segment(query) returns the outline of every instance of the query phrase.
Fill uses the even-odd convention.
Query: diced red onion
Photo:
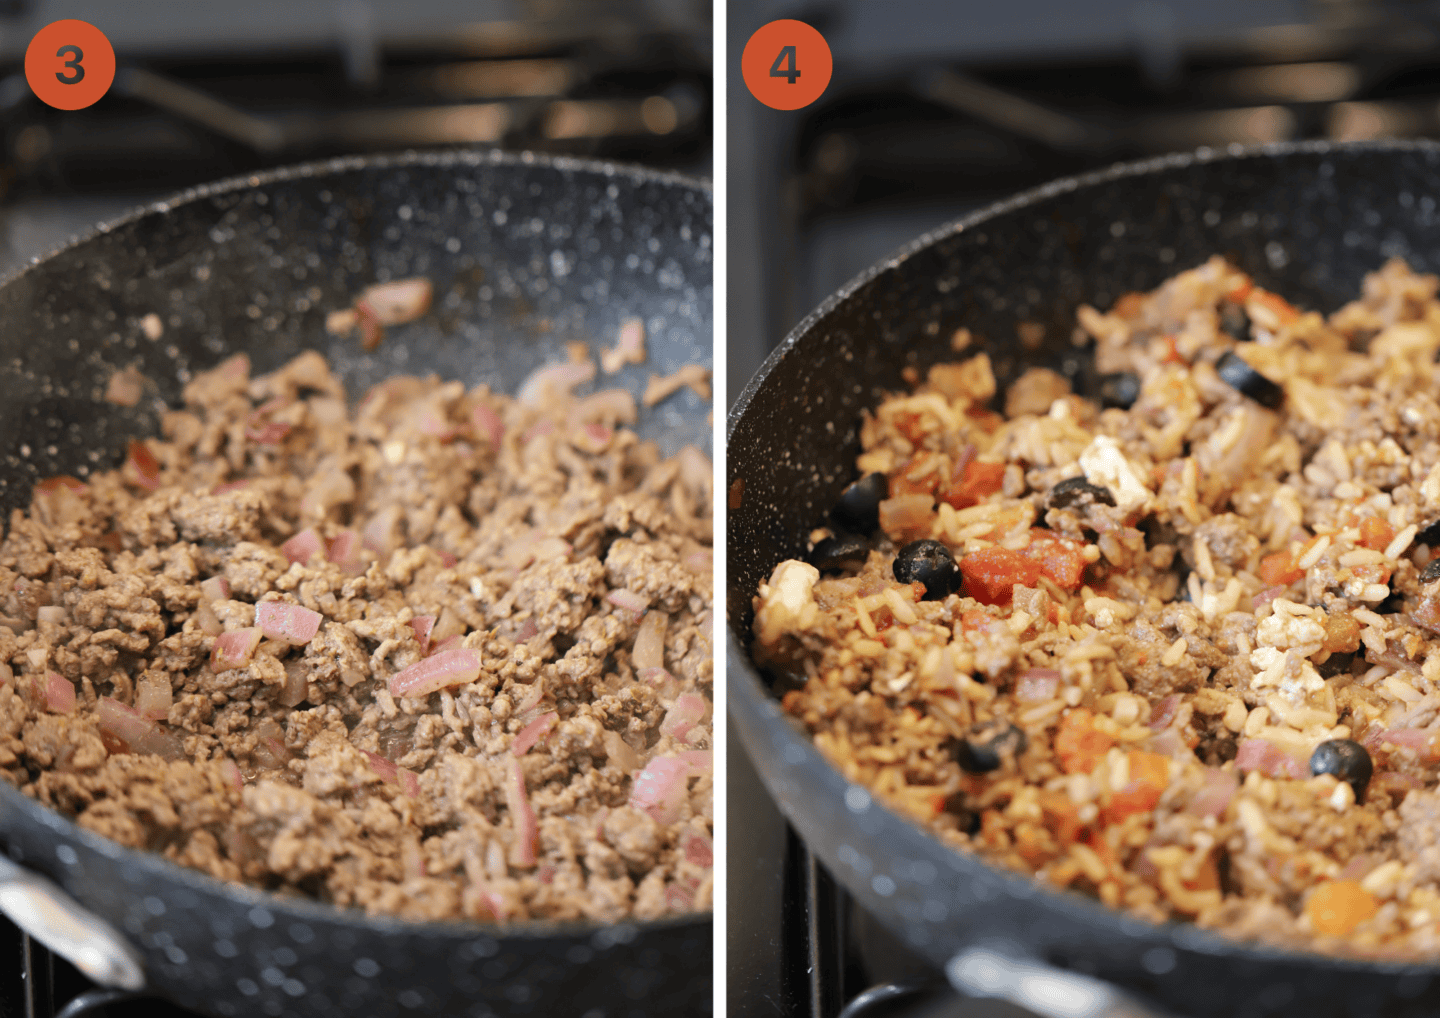
[[[456,634],[446,638],[434,644],[430,651],[432,656],[442,652],[458,648],[463,639],[463,635]]]
[[[512,866],[523,868],[534,867],[537,857],[538,823],[527,793],[524,774],[519,760],[512,755],[507,761],[508,771],[505,787],[506,802],[514,825],[515,838],[510,847],[509,861]]]
[[[594,362],[588,359],[579,363],[567,362],[542,366],[532,373],[522,384],[517,394],[517,400],[522,404],[537,406],[568,397],[576,386],[593,378],[596,371]]]
[[[1288,588],[1282,585],[1267,588],[1252,597],[1251,601],[1252,607],[1252,611],[1257,611],[1263,606],[1269,603],[1286,592]]]
[[[444,440],[452,439],[457,433],[459,429],[432,408],[425,408],[418,413],[416,420],[416,429],[422,434]]]
[[[1057,669],[1049,668],[1031,668],[1021,673],[1016,682],[1014,696],[1017,701],[1028,703],[1039,703],[1054,699],[1059,687],[1061,676]]]
[[[1397,747],[1408,748],[1423,757],[1436,755],[1436,743],[1440,738],[1440,731],[1411,728],[1383,729],[1375,739],[1376,746],[1388,743]]]
[[[222,773],[228,783],[237,791],[243,790],[244,778],[239,767],[234,760],[227,757],[221,759],[220,764]]]
[[[280,601],[262,601],[255,605],[255,622],[265,636],[299,646],[308,643],[317,633],[322,620],[321,614],[302,606]]]
[[[441,549],[436,551],[443,567],[449,569],[454,568],[458,563],[458,559],[452,552]]]
[[[559,721],[558,714],[553,711],[543,713],[526,725],[515,737],[512,743],[511,750],[512,754],[518,756],[523,755],[539,741]]]
[[[403,767],[397,767],[396,772],[399,786],[404,794],[413,798],[419,797],[421,793],[418,774],[413,771]]]
[[[292,425],[288,423],[269,421],[246,429],[246,437],[258,444],[274,446],[282,443],[292,429]]]
[[[700,776],[712,774],[713,768],[713,752],[709,750],[691,750],[679,753],[676,757],[689,767],[688,776]]]
[[[224,632],[224,628],[209,601],[202,599],[197,605],[195,613],[196,622],[199,627],[206,635],[218,637]]]
[[[1342,870],[1337,875],[1336,879],[1343,880],[1362,880],[1366,875],[1385,861],[1383,855],[1376,853],[1361,853],[1350,860]]]
[[[708,868],[713,866],[713,847],[711,839],[702,833],[686,829],[680,839],[680,846],[685,859],[695,865]]]
[[[544,696],[544,683],[538,680],[529,684],[521,700],[515,704],[514,712],[515,716],[523,716],[535,710],[542,703]],[[511,692],[512,698],[515,693],[513,686]]]
[[[298,563],[307,564],[311,556],[324,551],[322,540],[317,532],[312,528],[307,527],[283,543],[280,549],[292,565]]]
[[[952,476],[958,479],[962,478],[966,467],[975,457],[978,451],[976,446],[972,443],[967,443],[957,452],[955,461],[952,468]]]
[[[547,885],[552,884],[556,873],[556,868],[551,864],[543,864],[537,871],[537,879],[543,884]]]
[[[223,495],[231,492],[242,490],[248,487],[250,483],[250,479],[239,479],[217,484],[212,488],[210,494],[213,496]]]
[[[140,713],[152,720],[164,720],[168,715],[173,699],[173,692],[169,681],[163,680],[158,681],[143,678],[137,683],[135,706]]]
[[[37,609],[37,621],[47,623],[59,625],[65,623],[68,613],[64,606],[42,606]]]
[[[881,527],[888,533],[895,534],[928,528],[935,511],[933,497],[927,494],[909,493],[882,500],[879,505],[879,519]]]
[[[654,757],[635,778],[629,803],[633,807],[647,813],[662,826],[668,826],[680,820],[681,807],[687,795],[687,778],[692,768],[687,762],[677,757]]]
[[[387,784],[398,785],[398,772],[397,765],[387,758],[377,753],[362,749],[360,751],[366,758],[372,770]]]
[[[430,306],[433,294],[433,286],[429,279],[421,276],[375,284],[365,289],[356,303],[356,311],[360,310],[361,304],[365,304],[377,323],[385,326],[402,324],[419,319]]]
[[[169,760],[177,760],[185,757],[183,745],[177,737],[137,711],[109,697],[100,697],[98,704],[98,722],[103,733],[108,733],[121,748],[117,751],[139,754],[153,754]]]
[[[606,600],[613,604],[630,615],[632,621],[639,621],[648,607],[649,599],[644,596],[625,589],[613,589],[606,594]]]
[[[683,912],[692,910],[694,905],[694,892],[676,883],[672,883],[665,886],[664,896],[667,905],[672,911]]]
[[[1417,775],[1408,774],[1392,771],[1382,771],[1375,774],[1372,784],[1387,791],[1406,791],[1425,788],[1426,782]]]
[[[1218,768],[1208,767],[1201,787],[1193,799],[1185,806],[1185,812],[1195,816],[1204,816],[1218,817],[1224,813],[1239,786],[1239,775],[1234,771],[1222,770]]]
[[[47,671],[44,692],[45,708],[53,713],[70,714],[74,712],[76,705],[76,691],[72,682],[57,672]]]
[[[1147,741],[1146,746],[1150,751],[1176,759],[1187,760],[1193,756],[1192,752],[1178,731],[1172,728],[1166,728],[1161,730]]]
[[[437,618],[432,615],[414,616],[408,623],[421,647],[422,655],[428,651],[432,632]]]
[[[228,579],[222,576],[213,576],[201,581],[200,585],[203,596],[211,601],[229,599],[231,591]]]
[[[251,755],[262,770],[277,770],[283,768],[291,757],[289,750],[280,739],[272,737],[263,737],[257,741]]]
[[[1154,730],[1161,730],[1169,727],[1176,715],[1181,699],[1180,694],[1170,694],[1163,698],[1154,705],[1148,727]]]
[[[400,507],[396,505],[388,505],[369,519],[362,529],[363,546],[379,555],[384,561],[394,549],[396,538],[395,532],[401,513]]]
[[[684,556],[684,563],[691,571],[701,575],[711,575],[713,571],[713,552],[709,550],[700,550]]]
[[[613,763],[621,770],[628,773],[633,771],[640,766],[640,758],[633,748],[617,733],[608,729],[603,732],[602,738],[608,760]]]
[[[521,436],[522,445],[527,445],[533,440],[542,438],[553,433],[555,429],[555,423],[548,418],[542,418],[530,426]]]
[[[486,404],[482,403],[475,406],[471,412],[471,418],[472,430],[476,437],[485,439],[493,449],[499,449],[505,432],[503,421],[497,411]]]
[[[1263,739],[1243,739],[1239,742],[1235,763],[1237,769],[1246,771],[1257,770],[1270,777],[1284,777],[1302,779],[1311,777],[1307,760],[1302,760],[1273,743]]]
[[[648,612],[638,628],[632,650],[632,663],[637,670],[655,667],[664,667],[664,642],[668,621],[668,613],[653,610]]]
[[[277,701],[283,706],[294,707],[305,701],[308,695],[308,685],[307,668],[303,661],[298,659],[285,662],[286,681],[285,685],[277,697]]]
[[[432,647],[432,654],[436,648],[435,644],[442,641],[448,640],[452,637],[465,635],[466,627],[464,621],[447,605],[442,611],[431,633]]]
[[[221,362],[215,369],[221,377],[233,380],[248,380],[251,369],[251,361],[246,353],[238,353]]]
[[[356,303],[354,307],[355,321],[360,329],[362,348],[368,351],[377,348],[384,336],[384,328],[370,304],[362,300]]]
[[[677,697],[659,726],[661,733],[671,736],[683,742],[693,742],[691,729],[698,725],[710,708],[703,696],[693,693],[685,693]]]
[[[674,698],[678,692],[679,682],[669,670],[662,667],[652,667],[638,670],[636,677],[641,682],[655,689],[661,700],[669,700]]]
[[[38,482],[33,490],[38,494],[49,494],[59,490],[66,490],[75,495],[80,496],[88,494],[90,488],[87,484],[70,475],[54,475]]]
[[[215,638],[210,660],[211,671],[216,672],[245,667],[251,660],[262,636],[261,629],[255,626],[223,633]]]
[[[362,545],[360,535],[352,529],[347,528],[342,530],[330,542],[327,551],[327,560],[340,566],[343,572],[357,572],[362,564],[360,553]]]
[[[145,442],[131,439],[127,446],[127,461],[132,470],[138,485],[148,491],[155,491],[160,485],[159,464]]]
[[[394,696],[420,697],[439,690],[472,682],[479,677],[481,669],[481,656],[479,650],[461,648],[437,652],[391,676],[388,681],[389,692]]]
[[[336,506],[350,502],[355,496],[355,488],[353,480],[347,472],[337,467],[332,467],[307,486],[299,507],[302,518],[323,517]]]
[[[538,635],[538,624],[532,614],[523,622],[520,629],[517,633],[516,638],[517,642],[525,642]]]
[[[616,388],[599,391],[577,401],[568,416],[568,422],[570,426],[596,422],[612,426],[621,423],[633,423],[638,419],[637,405],[634,397],[628,390]]]

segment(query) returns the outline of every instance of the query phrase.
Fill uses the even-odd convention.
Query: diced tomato
[[[1106,823],[1118,823],[1130,815],[1152,811],[1169,782],[1169,759],[1163,755],[1141,751],[1132,751],[1127,754],[1130,778],[1124,788],[1114,793],[1102,813]]]
[[[1041,572],[1067,591],[1077,590],[1081,585],[1086,565],[1081,548],[1051,531],[1035,527],[1031,532],[1031,544],[1021,553],[1027,558],[1039,565]]]
[[[1226,296],[1229,300],[1239,303],[1243,303],[1249,296],[1254,289],[1252,281],[1248,275],[1242,275],[1239,281]]]
[[[1162,360],[1163,363],[1186,363],[1185,359],[1180,353],[1173,335],[1167,335],[1163,337],[1166,345],[1166,353]]]
[[[1131,291],[1124,294],[1118,298],[1112,308],[1111,313],[1121,318],[1130,318],[1135,316],[1143,309],[1146,299],[1145,294]]]
[[[896,414],[894,418],[894,427],[914,445],[919,445],[925,434],[922,424],[922,415],[912,411],[905,411]]]
[[[63,488],[77,495],[86,495],[90,488],[83,482],[69,475],[57,475],[42,480],[35,485],[34,490],[35,494],[49,494]]]
[[[962,612],[961,617],[962,630],[971,631],[992,632],[997,625],[1004,623],[987,612],[979,609],[971,609]]]
[[[1062,847],[1067,847],[1075,842],[1084,826],[1079,817],[1078,808],[1065,793],[1053,791],[1040,791],[1039,802],[1045,823]]]
[[[1035,586],[1041,573],[1040,564],[1015,551],[995,546],[972,553],[961,560],[960,566],[964,579],[962,593],[986,604],[1001,605],[1010,603],[1016,583],[1029,587]]]
[[[940,458],[939,454],[923,450],[889,475],[889,495],[893,497],[904,494],[933,494],[942,478],[940,465],[933,462]]]
[[[1388,584],[1392,573],[1392,567],[1382,563],[1366,563],[1352,567],[1352,573],[1354,577],[1368,583]]]
[[[1022,821],[1014,827],[1014,845],[1016,852],[1032,866],[1038,868],[1054,855],[1053,846],[1045,835],[1045,830],[1032,822]]]
[[[1305,573],[1295,565],[1295,558],[1289,551],[1283,551],[1262,557],[1260,565],[1260,577],[1267,586],[1284,586],[1304,577]]]
[[[1395,535],[1394,528],[1386,521],[1372,517],[1367,517],[1360,524],[1360,544],[1372,550],[1382,550],[1387,547]]]
[[[993,433],[1004,423],[1004,418],[1000,415],[983,407],[973,406],[966,411],[967,416],[976,422],[980,428],[988,434]]]
[[[1264,306],[1275,314],[1282,324],[1288,324],[1298,319],[1301,313],[1287,301],[1278,295],[1264,290],[1256,289],[1248,296]]]
[[[1062,720],[1055,736],[1054,747],[1066,773],[1089,773],[1114,744],[1114,739],[1093,727],[1093,713],[1087,708],[1077,708],[1068,713]]]
[[[1375,916],[1380,908],[1380,901],[1354,880],[1335,880],[1320,884],[1311,894],[1304,907],[1314,930],[1325,935],[1342,936],[1351,932],[1357,926]]]
[[[985,497],[1001,490],[1005,468],[1004,463],[985,463],[972,460],[965,465],[961,477],[951,485],[940,497],[942,501],[946,502],[956,509],[963,509],[977,504]]]

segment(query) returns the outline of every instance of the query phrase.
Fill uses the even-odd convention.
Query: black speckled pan
[[[1038,960],[1102,977],[1187,1016],[1418,1016],[1440,1013],[1440,966],[1398,965],[1334,959],[1232,942],[1183,924],[1152,925],[1104,908],[1089,898],[1053,891],[952,850],[846,782],[786,720],[748,655],[754,591],[778,561],[804,553],[806,537],[854,474],[860,410],[905,387],[900,371],[954,358],[949,339],[958,327],[970,327],[1005,383],[1030,364],[1045,364],[1072,376],[1082,392],[1094,381],[1085,354],[1069,343],[1077,304],[1107,306],[1124,292],[1151,287],[1218,252],[1298,304],[1329,312],[1356,295],[1363,275],[1397,254],[1422,271],[1440,271],[1440,144],[1399,142],[1340,146],[1318,143],[1168,157],[1053,183],[933,232],[857,278],[800,323],[736,400],[729,418],[728,484],[743,482],[743,502],[728,514],[728,697],[733,723],[770,791],[809,846],[860,901],[936,964],[990,940],[1020,946]],[[1046,342],[1034,352],[1021,348],[1014,328],[1020,320],[1044,324]]]
[[[708,186],[670,175],[598,163],[465,151],[322,162],[201,188],[118,221],[23,270],[0,290],[0,510],[26,506],[35,479],[58,473],[80,474],[119,465],[127,438],[155,433],[162,401],[176,402],[185,379],[236,351],[247,351],[258,374],[303,350],[315,347],[329,357],[353,398],[390,373],[431,373],[512,392],[534,367],[563,357],[568,340],[612,347],[621,320],[637,315],[647,322],[649,363],[603,379],[642,392],[646,374],[712,360],[712,199]],[[711,918],[604,926],[577,924],[427,924],[385,919],[226,884],[90,834],[0,782],[0,842],[13,860],[46,875],[124,934],[143,957],[149,988],[184,1006],[215,1016],[578,1015],[609,1018],[708,1013],[711,1005]],[[378,350],[365,355],[355,339],[327,336],[323,319],[373,281],[427,275],[435,284],[434,309],[418,322],[390,330]],[[710,450],[709,408],[687,389],[642,416],[640,431],[672,452],[688,442]],[[153,399],[127,411],[100,398],[112,371],[132,364],[158,385]],[[165,323],[160,339],[148,340],[139,322],[153,312]]]

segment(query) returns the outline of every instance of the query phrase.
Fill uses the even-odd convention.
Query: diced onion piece
[[[382,755],[362,749],[362,753],[366,758],[372,770],[387,784],[398,785],[398,769],[395,763]]]
[[[404,696],[419,697],[446,688],[467,684],[478,678],[481,670],[481,653],[474,649],[461,648],[436,653],[390,677],[387,685],[392,696]]]
[[[74,712],[76,705],[76,692],[73,683],[57,672],[47,671],[44,691],[45,708],[52,713],[69,714]]]
[[[307,527],[283,543],[280,550],[287,558],[291,564],[299,563],[303,564],[307,563],[312,555],[323,551],[323,543],[318,533],[312,528]]]
[[[639,621],[649,605],[649,598],[625,589],[610,590],[606,595],[606,600],[631,616],[632,621]]]
[[[362,564],[360,553],[362,547],[360,535],[352,529],[347,528],[341,531],[330,543],[327,550],[327,560],[340,566],[346,573],[358,571]]]
[[[512,755],[508,760],[508,772],[505,787],[506,800],[512,819],[515,836],[510,847],[509,860],[511,865],[520,868],[530,868],[536,864],[537,855],[538,825],[536,817],[528,798],[523,770],[518,759]]]
[[[433,644],[431,650],[432,656],[441,652],[458,648],[463,639],[463,635],[452,635]]]
[[[287,661],[284,666],[286,674],[286,682],[276,699],[282,706],[294,707],[305,701],[308,694],[308,685],[307,668],[302,660],[297,659]]]
[[[1200,790],[1185,808],[1185,812],[1195,816],[1204,816],[1218,817],[1224,813],[1239,786],[1239,777],[1235,772],[1213,768],[1206,768],[1205,778]]]
[[[677,757],[656,757],[651,760],[635,778],[628,805],[647,813],[662,826],[669,826],[680,819],[682,805],[687,795],[687,777],[690,772],[690,765]]]
[[[1432,760],[1440,756],[1440,732],[1424,729],[1408,728],[1384,729],[1375,738],[1374,743],[1377,747],[1387,743],[1393,746],[1412,750],[1423,760]]]
[[[516,716],[524,716],[535,710],[543,700],[545,690],[543,682],[537,680],[529,685],[522,699],[515,705],[514,712]],[[513,687],[510,695],[514,695]]]
[[[672,883],[665,886],[664,897],[667,905],[672,911],[683,912],[692,910],[694,906],[694,891],[679,883]]]
[[[439,548],[436,553],[440,559],[442,566],[448,569],[453,569],[458,563],[458,559],[453,553]]]
[[[499,449],[503,438],[505,429],[502,419],[495,409],[482,403],[475,406],[471,412],[471,421],[473,434],[479,438],[484,438],[492,448]]]
[[[661,701],[673,699],[679,690],[679,681],[666,669],[662,667],[641,668],[637,673],[637,680],[655,689]]]
[[[144,442],[132,439],[127,446],[127,462],[135,482],[146,491],[155,491],[160,485],[159,463]]]
[[[348,308],[342,310],[332,311],[327,314],[325,321],[325,328],[328,334],[343,336],[353,331],[359,318],[353,308]]]
[[[664,642],[668,620],[668,614],[660,611],[650,611],[646,615],[637,631],[632,650],[632,663],[637,670],[655,667],[664,667]]]
[[[516,636],[516,642],[523,643],[535,637],[538,633],[538,624],[532,614],[532,616],[526,618]]]
[[[1251,601],[1252,611],[1257,610],[1285,593],[1287,589],[1286,585],[1268,587],[1252,597]]]
[[[463,636],[466,631],[465,622],[448,606],[443,609],[431,633],[432,644],[444,641],[457,636]],[[436,648],[432,645],[432,652]]]
[[[227,758],[222,758],[220,764],[222,773],[228,783],[237,791],[243,790],[244,778],[239,767],[234,760]]]
[[[668,711],[660,726],[661,733],[668,735],[687,743],[696,741],[691,730],[698,725],[709,710],[709,706],[704,697],[694,693],[686,693],[678,696]]]
[[[702,833],[687,829],[682,834],[680,840],[680,847],[686,861],[701,867],[713,867],[713,847],[711,839]]]
[[[211,671],[216,672],[245,667],[251,660],[262,636],[262,630],[256,626],[223,633],[215,638],[210,660]]]
[[[517,394],[518,402],[532,406],[543,406],[568,397],[576,386],[593,378],[596,372],[595,363],[588,359],[580,363],[570,362],[545,365],[533,372],[522,384]]]
[[[600,454],[607,449],[613,436],[612,430],[603,424],[595,423],[590,423],[582,426],[573,436],[573,441],[577,448],[592,454]]]
[[[879,519],[881,528],[892,536],[928,529],[935,512],[933,497],[927,494],[909,493],[882,500],[879,505]]]
[[[237,353],[223,361],[214,369],[222,377],[233,380],[248,380],[251,369],[251,361],[246,353]]]
[[[1175,717],[1181,701],[1180,694],[1169,694],[1154,705],[1148,727],[1155,730],[1160,730],[1168,728]]]
[[[230,596],[230,583],[225,577],[215,576],[202,580],[200,585],[202,593],[208,601],[227,600]]]
[[[1016,700],[1025,703],[1038,703],[1052,700],[1057,693],[1061,677],[1060,672],[1052,668],[1032,668],[1021,673],[1016,682],[1014,694]]]
[[[68,475],[54,475],[38,482],[33,489],[36,494],[50,494],[60,490],[66,490],[75,495],[80,496],[88,494],[89,486],[75,477]]]
[[[280,445],[292,429],[292,425],[284,422],[268,421],[253,427],[247,427],[246,436],[258,444],[274,446]]]
[[[283,768],[291,757],[289,750],[280,739],[266,736],[260,739],[252,751],[252,757],[261,770],[277,770]]]
[[[1300,759],[1270,741],[1262,739],[1242,739],[1239,743],[1235,760],[1236,769],[1246,771],[1257,770],[1270,777],[1281,777],[1302,779],[1311,777],[1308,762]]]
[[[691,750],[679,753],[677,757],[689,767],[688,774],[692,776],[710,775],[713,771],[713,752],[709,750]]]
[[[219,495],[226,494],[231,492],[245,489],[250,483],[250,479],[240,479],[216,484],[211,490],[211,495]]]
[[[369,519],[362,529],[363,546],[374,552],[384,560],[388,558],[394,549],[397,539],[396,530],[401,514],[400,506],[391,504],[382,509]]]
[[[430,615],[416,616],[410,620],[409,624],[421,646],[422,654],[428,652],[432,633],[437,617]]]
[[[195,616],[197,624],[203,633],[212,636],[220,636],[225,630],[209,601],[202,599],[197,605]]]
[[[386,326],[408,323],[421,317],[429,307],[432,299],[433,287],[429,279],[422,277],[415,277],[372,285],[363,291],[356,303],[356,310],[360,312],[362,304],[366,305],[378,324]]]
[[[142,678],[137,682],[136,691],[135,708],[146,717],[152,720],[162,720],[167,717],[173,698],[172,687],[168,681]]]
[[[602,350],[600,354],[602,368],[608,375],[618,371],[627,363],[639,364],[645,362],[645,326],[642,319],[632,317],[623,321],[619,329],[617,345],[612,349]]]
[[[347,471],[334,466],[327,469],[308,485],[301,499],[299,509],[302,518],[323,518],[333,507],[350,502],[356,496],[355,484]]]
[[[368,302],[360,301],[354,307],[356,318],[361,334],[362,348],[368,351],[377,348],[384,336],[384,328],[378,320],[374,310]]]
[[[621,770],[627,773],[632,772],[640,766],[640,757],[632,747],[616,732],[607,729],[603,732],[602,739],[606,752],[607,759],[614,764]]]
[[[512,743],[511,750],[512,754],[517,756],[523,755],[539,741],[559,720],[557,713],[551,711],[542,714],[523,728],[515,737]]]
[[[322,620],[321,614],[302,606],[280,601],[262,601],[255,605],[255,622],[265,636],[273,639],[282,640],[293,645],[304,645],[314,638]]]
[[[112,752],[126,752],[138,754],[153,754],[169,760],[177,760],[184,757],[183,745],[177,737],[139,712],[109,697],[100,697],[98,705],[99,725],[103,734],[108,734],[113,741],[107,740],[107,748]]]
[[[683,561],[687,568],[698,574],[707,576],[713,574],[713,552],[707,549],[693,552],[685,556]]]
[[[396,772],[399,786],[404,794],[411,797],[419,797],[421,793],[418,774],[413,771],[403,767],[397,767]]]
[[[52,624],[63,624],[66,620],[68,613],[64,607],[58,606],[42,606],[37,609],[37,621]]]

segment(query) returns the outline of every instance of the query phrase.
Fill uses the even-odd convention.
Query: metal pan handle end
[[[100,985],[136,991],[145,987],[145,977],[138,953],[107,923],[79,905],[53,883],[0,856],[0,911],[29,935],[69,961],[86,976]]]
[[[952,957],[945,967],[947,978],[956,990],[969,997],[1000,998],[1045,1018],[1167,1018],[1165,1014],[1143,1005],[1102,980],[1057,968],[993,946],[970,948]]]

